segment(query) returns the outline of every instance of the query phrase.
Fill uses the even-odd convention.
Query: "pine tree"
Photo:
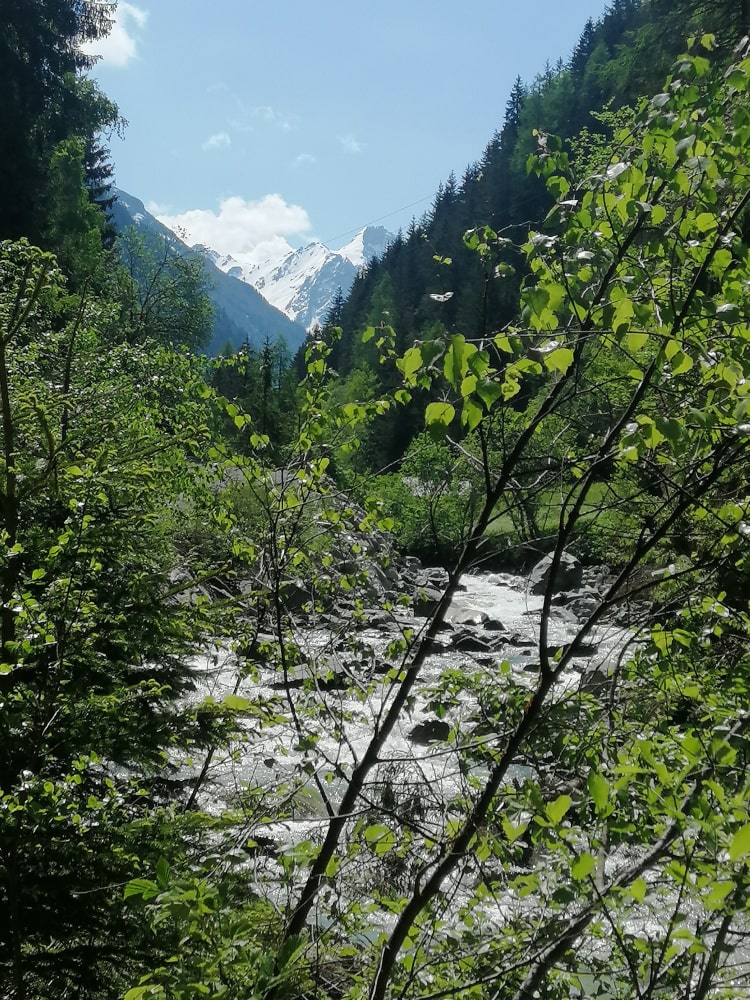
[[[92,99],[92,85],[81,87],[78,74],[92,65],[93,59],[82,52],[80,44],[103,36],[110,27],[114,4],[80,0],[3,0],[0,16],[0,134],[3,138],[3,155],[0,159],[0,238],[28,237],[40,243],[48,206],[49,169],[54,149],[62,141],[74,135],[90,140],[107,122],[101,118],[102,106]]]
[[[344,301],[344,297],[342,287],[338,286],[329,305],[322,324],[324,330],[333,327],[339,327],[341,322],[341,317]]]

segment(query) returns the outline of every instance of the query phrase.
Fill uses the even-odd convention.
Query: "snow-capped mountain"
[[[205,250],[210,260],[221,270],[250,284],[271,304],[308,330],[324,321],[339,288],[345,296],[351,288],[358,269],[371,259],[382,255],[392,236],[385,228],[370,226],[360,231],[349,243],[337,250],[331,250],[321,243],[314,242],[297,249],[290,248],[288,253],[280,259],[270,259],[259,264],[248,264],[229,256],[223,256],[212,250]]]
[[[209,294],[214,307],[214,326],[212,339],[207,348],[207,354],[218,354],[227,344],[236,349],[246,344],[258,348],[269,338],[272,342],[282,338],[292,352],[305,340],[305,329],[267,301],[253,286],[225,268],[216,266],[210,253],[206,262],[210,287]],[[116,197],[111,212],[115,228],[120,231],[130,226],[145,230],[160,246],[165,239],[181,253],[195,253],[197,248],[192,249],[147,211],[140,200],[120,189],[113,189]]]

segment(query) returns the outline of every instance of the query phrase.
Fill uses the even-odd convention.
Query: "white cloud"
[[[203,142],[201,148],[205,151],[224,149],[230,147],[231,143],[231,137],[227,132],[221,131],[210,136]]]
[[[219,210],[195,209],[176,215],[163,214],[158,216],[161,222],[172,229],[180,228],[187,233],[188,242],[204,244],[223,254],[229,254],[245,263],[257,263],[290,248],[284,237],[310,237],[311,222],[305,209],[298,205],[288,204],[279,194],[269,194],[256,201],[248,201],[238,196],[227,198],[220,203]]]
[[[288,131],[295,127],[297,122],[296,117],[269,106],[260,106],[252,109],[251,113],[252,117],[261,121],[279,128],[284,131]]]
[[[82,45],[83,51],[90,55],[100,56],[102,64],[117,68],[124,68],[137,56],[138,32],[144,28],[148,17],[147,11],[123,0],[120,0],[117,7],[112,28],[106,37]]]
[[[312,154],[303,152],[297,155],[294,161],[294,166],[308,166],[316,163],[316,157]]]
[[[158,217],[168,213],[170,209],[169,205],[165,203],[161,203],[154,201],[146,201],[145,206],[146,210],[151,214]]]
[[[347,134],[347,135],[339,137],[339,142],[345,153],[352,154],[358,154],[362,152],[364,148],[363,144],[356,139],[352,134]]]

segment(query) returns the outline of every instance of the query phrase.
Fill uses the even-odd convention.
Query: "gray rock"
[[[506,625],[498,619],[486,617],[483,623],[485,630],[496,632],[506,632]]]
[[[422,569],[417,576],[417,586],[426,587],[443,590],[448,586],[449,578],[448,572],[443,567],[428,567]]]
[[[443,595],[442,591],[430,586],[419,586],[414,594],[413,603],[413,608],[415,616],[422,617],[428,617],[434,614]]]
[[[302,579],[286,581],[282,586],[280,595],[283,605],[287,611],[299,611],[307,604],[312,601],[313,597],[312,589]]]
[[[553,592],[576,590],[581,584],[583,576],[583,569],[579,560],[573,555],[567,552],[562,552],[556,571],[555,578],[551,582]],[[544,594],[550,584],[550,574],[554,556],[550,554],[542,558],[532,570],[529,576],[529,588],[531,593],[537,595]]]
[[[505,639],[506,644],[515,648],[534,648],[536,645],[536,641],[532,638],[518,633],[514,633]]]
[[[418,724],[409,732],[408,737],[412,742],[423,745],[436,741],[443,741],[447,740],[450,733],[450,727],[449,723],[443,720],[433,719]]]
[[[579,657],[584,658],[594,656],[598,651],[598,644],[589,642],[582,641],[577,643],[569,643],[547,646],[547,655],[553,657],[558,650],[561,650],[561,656],[568,654],[572,649],[574,657]]]
[[[454,626],[463,625],[483,625],[486,629],[489,618],[486,613],[476,609],[470,608],[451,607],[447,617]]]
[[[604,697],[607,693],[610,684],[612,680],[612,674],[609,669],[599,666],[593,669],[590,669],[584,672],[581,677],[580,688],[581,692],[590,694],[596,697]]]
[[[399,562],[399,568],[402,584],[405,588],[415,587],[423,568],[421,562],[417,557],[411,556],[405,556]]]
[[[495,652],[501,645],[497,636],[484,634],[481,631],[464,626],[454,633],[451,640],[452,648],[465,652],[473,652],[486,653]]]

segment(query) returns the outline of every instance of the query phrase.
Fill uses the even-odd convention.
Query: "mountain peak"
[[[380,257],[393,237],[391,233],[383,227],[370,225],[360,230],[347,244],[340,248],[337,252],[359,268],[374,257]]]
[[[339,289],[346,295],[351,287],[358,269],[374,257],[380,257],[393,237],[384,227],[368,226],[361,230],[345,245],[338,250],[332,250],[319,242],[314,242],[259,263],[246,263],[205,248],[201,248],[219,268],[236,277],[240,277],[262,294],[264,298],[294,321],[309,329],[323,322]]]
[[[171,247],[176,239],[179,253],[199,253],[205,258],[208,279],[211,287],[209,292],[214,308],[214,336],[208,347],[208,354],[218,354],[227,342],[236,349],[247,343],[260,348],[266,339],[283,339],[291,350],[295,350],[304,340],[304,330],[266,300],[253,285],[246,281],[242,266],[232,258],[200,245],[190,248],[177,236],[151,214],[140,200],[120,189],[114,189],[115,201],[111,210],[115,228],[121,231],[134,225],[147,232],[156,241],[168,241]]]

